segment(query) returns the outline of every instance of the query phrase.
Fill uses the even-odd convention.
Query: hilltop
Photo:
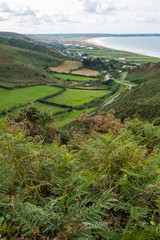
[[[105,111],[108,111],[108,109],[113,108],[116,110],[116,115],[122,119],[126,117],[133,117],[134,114],[137,113],[139,114],[141,118],[148,120],[153,120],[158,117],[160,116],[160,100],[159,96],[160,88],[160,63],[146,63],[148,64],[143,64],[135,69],[130,71],[128,75],[126,80],[127,80],[138,85],[131,90],[130,91],[126,91],[117,98],[113,103],[106,107],[105,106]]]
[[[12,38],[26,41],[30,41],[33,39],[31,38],[30,37],[26,35],[13,32],[0,32],[0,37],[8,38],[11,39]]]

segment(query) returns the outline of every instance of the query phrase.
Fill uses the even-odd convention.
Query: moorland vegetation
[[[0,146],[1,155],[0,160],[0,229],[1,239],[28,239],[80,240],[85,239],[128,240],[132,239],[151,240],[158,240],[160,236],[159,212],[160,208],[159,191],[159,167],[160,127],[137,119],[127,120],[123,123],[114,117],[114,111],[110,111],[107,115],[101,114],[95,117],[84,116],[76,120],[85,131],[76,130],[68,132],[69,139],[66,146],[62,141],[66,140],[63,133],[57,131],[52,125],[50,115],[38,113],[34,108],[29,111],[24,110],[18,117],[8,117],[7,121],[1,123]],[[51,143],[46,140],[55,140]],[[104,121],[106,125],[100,124]]]

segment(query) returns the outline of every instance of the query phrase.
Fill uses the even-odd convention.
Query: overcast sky
[[[0,0],[0,31],[9,31],[21,33],[160,33],[160,0],[42,0]]]

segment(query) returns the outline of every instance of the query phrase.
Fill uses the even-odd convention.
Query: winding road
[[[121,74],[123,74],[123,75],[122,79],[120,81],[116,81],[116,82],[124,85],[129,86],[128,89],[128,90],[132,90],[131,89],[134,85],[127,83],[124,82],[125,79],[127,75],[127,72],[125,72]],[[104,108],[106,106],[112,103],[112,102],[123,92],[119,93],[108,101],[103,105],[99,108],[100,110]],[[91,111],[90,115],[93,115],[95,112],[96,111],[92,112]],[[105,80],[104,80],[105,82],[107,77],[108,79],[108,74],[107,73]],[[114,80],[115,82],[115,79]]]
[[[123,75],[122,79],[120,80],[122,81],[116,81],[119,83],[130,87],[128,88],[129,90],[134,86],[132,84],[126,83],[124,81],[127,75],[127,72],[122,73]],[[110,104],[122,93],[120,93],[118,94],[112,98],[101,107],[100,109],[104,108],[105,106]]]

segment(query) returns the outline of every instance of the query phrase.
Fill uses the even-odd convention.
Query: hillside
[[[1,41],[8,44],[0,44],[0,85],[7,86],[13,86],[17,84],[26,84],[45,83],[54,81],[54,79],[47,71],[48,66],[56,66],[63,62],[65,58],[62,54],[53,49],[33,44],[23,41],[11,39],[9,40],[1,38]],[[21,49],[20,47],[9,46],[10,44],[14,45],[14,44],[21,45]],[[32,47],[32,50],[27,48]]]
[[[116,110],[116,115],[121,118],[123,119],[126,117],[133,117],[134,113],[138,113],[143,119],[152,120],[160,116],[160,100],[159,96],[160,90],[160,63],[146,63],[148,64],[144,64],[129,72],[127,79],[129,81],[137,84],[138,85],[131,90],[125,92],[118,97],[113,103],[106,107],[105,106],[105,111],[108,111],[108,109],[113,108]]]
[[[8,39],[13,38],[18,40],[19,38],[19,40],[30,41],[33,39],[28,36],[23,34],[19,34],[14,32],[0,32],[0,37],[8,38],[10,38]]]
[[[7,45],[21,48],[39,52],[46,53],[55,57],[60,57],[60,52],[55,49],[37,44],[34,44],[36,43],[21,40],[12,38],[12,39],[1,37],[0,38],[0,44],[4,44]]]

